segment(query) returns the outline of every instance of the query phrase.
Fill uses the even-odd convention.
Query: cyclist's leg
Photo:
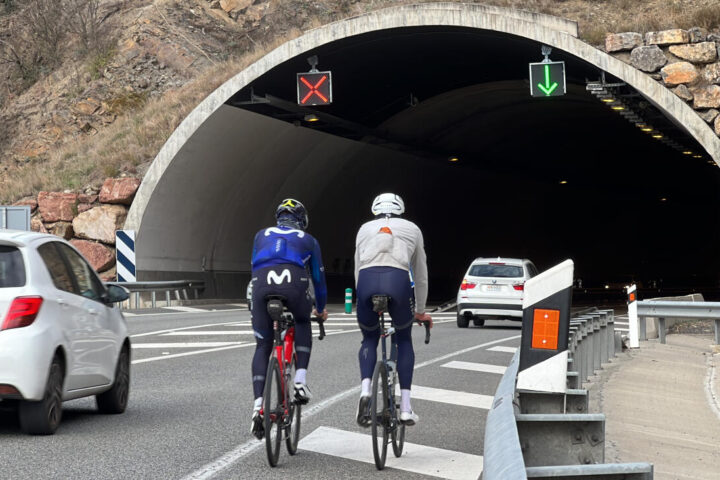
[[[257,278],[253,278],[254,283],[252,303],[252,323],[256,344],[256,348],[251,366],[254,398],[255,398],[251,423],[251,433],[261,439],[264,434],[263,420],[260,413],[266,374],[273,344],[273,332],[271,327],[272,323],[266,309],[266,302],[264,298],[267,289],[258,284]]]
[[[372,300],[372,295],[378,293],[377,286],[377,275],[373,272],[374,268],[360,270],[357,287],[357,319],[363,337],[358,357],[361,380],[361,394],[357,414],[357,423],[364,427],[370,426],[369,408],[371,391],[371,381],[377,358],[377,348],[381,332],[377,313],[373,311]]]
[[[305,270],[300,268],[292,269],[293,278],[291,284],[293,289],[287,291],[288,307],[295,320],[295,348],[297,361],[294,381],[296,398],[303,401],[309,401],[312,396],[307,385],[306,376],[312,349],[312,333],[310,319],[310,314],[312,306],[308,291],[309,282]]]

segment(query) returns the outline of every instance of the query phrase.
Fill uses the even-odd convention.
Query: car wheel
[[[108,390],[100,394],[96,395],[96,402],[100,412],[110,414],[119,414],[124,412],[127,406],[129,396],[130,378],[130,356],[128,347],[124,345],[118,358],[113,386]]]
[[[22,401],[19,406],[19,417],[21,429],[26,433],[36,435],[51,435],[56,431],[60,423],[62,415],[62,395],[64,375],[63,363],[57,354],[53,359],[51,364],[43,398],[41,401]]]
[[[469,318],[466,316],[462,314],[458,313],[457,316],[457,326],[460,328],[467,328],[469,325]]]
[[[485,319],[477,317],[473,317],[473,322],[474,326],[479,327],[483,327],[485,322]]]

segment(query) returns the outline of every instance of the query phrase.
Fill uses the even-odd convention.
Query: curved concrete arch
[[[419,26],[441,26],[464,27],[501,32],[527,38],[562,50],[588,62],[626,82],[650,100],[698,141],[716,162],[720,161],[720,140],[694,110],[669,90],[639,70],[578,39],[576,24],[556,17],[511,9],[472,4],[450,3],[428,3],[387,8],[320,27],[282,45],[227,81],[198,105],[173,133],[156,157],[145,177],[128,215],[125,228],[140,230],[143,215],[158,182],[186,140],[221,106],[235,93],[248,85],[254,80],[283,62],[323,45],[345,38],[384,29]]]

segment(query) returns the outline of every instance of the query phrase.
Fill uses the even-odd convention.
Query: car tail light
[[[10,396],[21,395],[19,391],[14,387],[10,385],[8,385],[2,384],[4,385],[0,385],[0,396]]]
[[[18,297],[14,299],[0,330],[4,330],[23,327],[27,326],[33,323],[38,314],[43,301],[42,297],[36,296],[30,297]]]
[[[519,283],[521,284],[514,284],[513,286],[514,290],[519,291],[523,291],[524,289],[524,283]]]
[[[476,285],[476,283],[472,283],[467,281],[467,279],[463,279],[460,288],[462,291],[474,288]]]

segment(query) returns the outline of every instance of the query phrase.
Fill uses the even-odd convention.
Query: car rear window
[[[472,265],[469,274],[470,276],[485,277],[507,278],[522,277],[523,275],[522,266],[508,265],[478,264],[480,265]]]
[[[0,288],[8,288],[25,286],[26,281],[26,274],[22,255],[18,248],[11,246],[0,245]]]

